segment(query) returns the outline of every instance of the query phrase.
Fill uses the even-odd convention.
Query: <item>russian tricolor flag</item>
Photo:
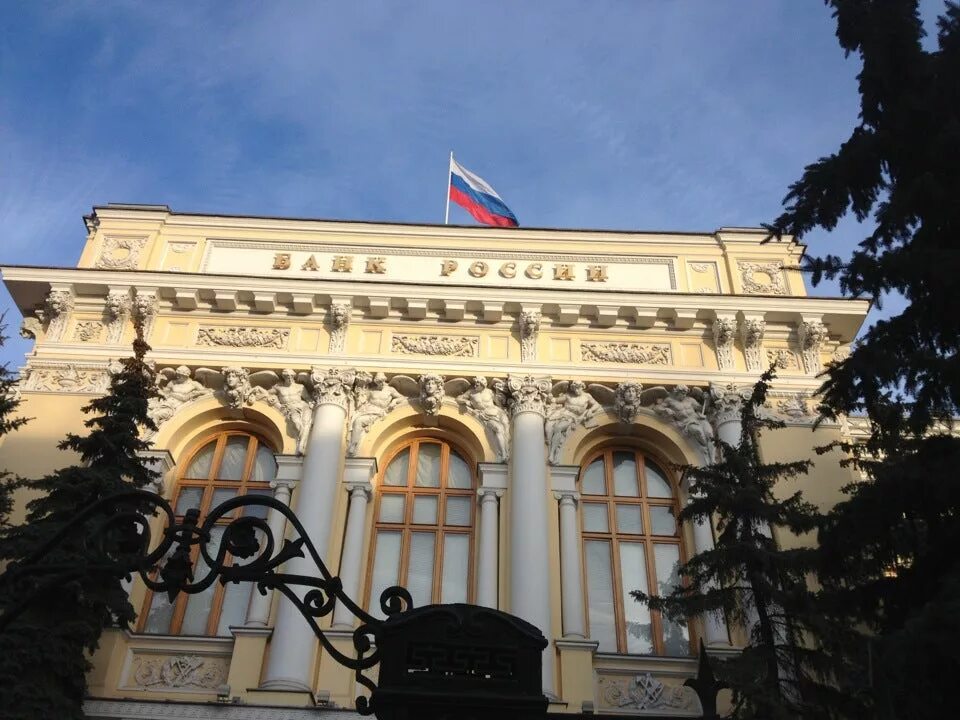
[[[450,176],[449,199],[466,209],[475,219],[484,224],[502,227],[518,227],[517,218],[488,183],[456,162],[451,153],[450,162]]]

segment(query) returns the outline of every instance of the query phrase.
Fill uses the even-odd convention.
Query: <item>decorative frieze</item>
[[[773,295],[787,295],[787,290],[783,273],[783,265],[781,261],[773,261],[764,263],[756,262],[738,261],[738,266],[741,276],[741,285],[745,294]]]
[[[608,342],[606,343],[581,343],[581,361],[588,361],[629,364],[671,365],[670,345],[628,343],[624,342]]]
[[[328,354],[342,354],[345,348],[347,332],[350,319],[352,306],[349,302],[338,302],[331,304],[329,311],[330,335]]]
[[[103,324],[98,321],[78,321],[74,327],[73,336],[74,340],[82,343],[99,341],[103,330]]]
[[[34,362],[24,370],[20,383],[21,391],[68,393],[97,394],[103,393],[109,385],[109,375],[105,367],[96,365],[40,363]]]
[[[552,389],[556,394],[547,410],[545,418],[545,432],[549,451],[548,456],[550,464],[559,465],[564,444],[572,432],[581,425],[588,426],[595,417],[602,412],[602,407],[586,390],[585,384],[579,380],[558,382]]]
[[[737,325],[736,320],[731,317],[717,317],[713,322],[712,327],[719,370],[735,370],[734,355],[733,351]]]
[[[537,342],[541,324],[542,314],[540,310],[524,310],[520,313],[519,322],[519,326],[521,345],[521,362],[532,362],[536,360],[537,356]]]
[[[455,398],[462,410],[475,418],[483,425],[489,436],[496,455],[496,462],[508,462],[509,456],[510,422],[505,407],[507,403],[503,381],[495,381],[495,389],[490,388],[485,377],[479,376],[474,378],[470,388]]]
[[[392,335],[391,351],[400,354],[408,354],[453,357],[479,357],[479,338],[475,336],[419,335],[396,335]]]
[[[101,252],[95,264],[97,269],[122,270],[132,270],[137,269],[141,253],[147,241],[147,237],[125,237],[109,236],[105,238]]]
[[[242,348],[284,349],[290,334],[290,330],[286,328],[228,327],[201,327],[198,332],[197,339],[197,344],[203,346],[212,346]]]
[[[682,685],[666,685],[649,673],[629,677],[602,674],[598,680],[598,697],[600,701],[600,710],[609,712],[614,711],[626,712],[635,711],[639,714],[651,713],[659,716],[700,717],[703,712],[701,703],[693,688]]]
[[[132,679],[134,685],[143,688],[158,690],[162,689],[215,690],[225,683],[229,667],[229,659],[225,657],[192,655],[184,655],[157,657],[146,655],[136,655],[133,660]]]
[[[822,345],[827,338],[827,331],[825,325],[819,320],[801,321],[798,327],[798,335],[805,372],[812,375],[820,372],[821,368],[820,353]]]
[[[751,372],[761,372],[765,369],[762,354],[762,347],[765,330],[765,321],[760,318],[745,318],[740,327],[741,341],[743,345],[747,370]]]

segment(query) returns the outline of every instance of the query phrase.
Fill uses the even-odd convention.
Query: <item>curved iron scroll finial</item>
[[[188,510],[180,521],[169,503],[160,496],[144,490],[133,490],[101,499],[82,510],[38,550],[20,562],[12,563],[0,577],[0,587],[15,587],[22,595],[19,601],[0,616],[0,633],[40,595],[77,578],[102,576],[128,578],[137,573],[152,591],[165,593],[172,603],[180,593],[199,594],[216,582],[253,582],[261,595],[276,589],[297,607],[327,652],[341,665],[354,671],[357,682],[373,692],[377,685],[362,673],[381,662],[376,639],[384,621],[369,614],[344,592],[340,578],[331,574],[296,514],[284,504],[270,497],[250,495],[230,499],[213,508],[201,522],[197,509]],[[332,612],[339,601],[361,622],[352,635],[356,658],[342,653],[329,640],[317,621]],[[414,606],[408,590],[395,586],[385,590],[379,599],[382,612],[388,619],[406,612]],[[255,506],[281,513],[294,531],[292,539],[274,538],[267,520],[242,511]],[[81,543],[89,563],[57,564],[54,551],[66,542]],[[317,566],[318,577],[281,572],[283,564],[295,557],[308,557]],[[365,696],[356,697],[356,709],[363,715],[373,714],[374,709]],[[160,515],[164,526],[154,545],[149,519]],[[224,528],[220,541],[214,543],[214,528]],[[196,577],[196,568],[206,566],[206,572]],[[242,514],[225,523],[236,510]]]

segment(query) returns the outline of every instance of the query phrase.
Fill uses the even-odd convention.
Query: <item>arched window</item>
[[[173,500],[176,515],[180,519],[189,509],[198,508],[202,520],[210,509],[227,500],[242,495],[258,494],[272,496],[269,484],[276,476],[276,463],[272,449],[255,435],[239,431],[226,431],[204,441],[190,454],[178,481]],[[148,593],[145,612],[141,620],[142,630],[149,633],[227,636],[230,626],[243,624],[252,587],[252,583],[231,583],[225,586],[216,581],[203,592],[193,595],[180,595],[172,605],[164,593]],[[235,518],[235,514],[224,518],[214,531],[209,547],[210,554],[214,556],[225,525]],[[202,577],[207,569],[198,548],[194,548],[195,577]],[[246,512],[266,518],[266,507],[246,508]]]
[[[399,584],[409,589],[416,607],[433,603],[468,602],[471,594],[474,512],[474,475],[471,467],[458,450],[446,442],[431,438],[418,438],[398,449],[386,464],[379,480],[367,606],[379,615],[379,597],[384,589]]]
[[[687,625],[674,623],[633,599],[629,592],[636,590],[659,595],[667,594],[679,583],[678,570],[682,555],[682,545],[676,518],[677,505],[673,486],[667,473],[651,459],[633,449],[605,449],[588,459],[581,472],[581,507],[590,637],[599,643],[600,652],[676,655],[690,655],[690,640]]]

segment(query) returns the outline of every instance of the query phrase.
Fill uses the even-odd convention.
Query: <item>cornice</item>
[[[84,702],[83,711],[88,718],[114,718],[126,720],[138,719],[147,720],[213,719],[220,720],[319,720],[326,718],[341,720],[361,720],[362,716],[352,711],[341,709],[324,709],[316,707],[274,707],[259,705],[237,705],[229,703],[163,701],[139,701],[90,698]]]

